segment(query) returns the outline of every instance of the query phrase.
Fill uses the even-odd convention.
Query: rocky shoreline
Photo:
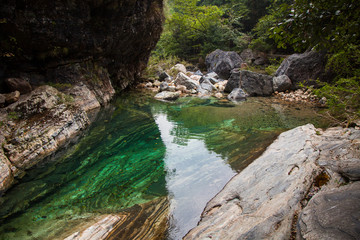
[[[325,131],[315,128],[311,125],[305,125],[283,133],[278,138],[261,156],[240,173],[230,180],[223,190],[214,197],[207,205],[197,226],[186,235],[183,239],[291,239],[352,239],[356,239],[358,235],[360,204],[360,186],[358,181],[360,177],[360,131],[355,129],[331,128]]]
[[[103,80],[100,84],[96,85],[85,82],[79,82],[75,84],[71,84],[61,91],[53,87],[46,85],[40,86],[29,93],[22,95],[18,101],[6,107],[1,109],[0,116],[1,125],[0,128],[0,140],[2,148],[0,150],[0,196],[15,183],[17,179],[22,177],[28,169],[50,157],[60,149],[68,144],[82,131],[90,124],[94,111],[111,100],[115,93],[109,78]]]

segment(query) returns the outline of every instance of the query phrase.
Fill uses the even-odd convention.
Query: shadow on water
[[[179,239],[197,224],[202,210],[210,199],[221,190],[228,180],[263,152],[266,148],[282,131],[311,122],[322,128],[322,120],[315,115],[313,109],[304,107],[298,109],[274,102],[271,98],[254,98],[240,104],[219,101],[215,99],[183,98],[173,103],[160,102],[136,93],[118,97],[111,105],[100,111],[97,119],[78,143],[67,149],[63,155],[47,164],[30,170],[24,178],[1,199],[0,214],[0,239],[53,239],[70,235],[77,226],[102,214],[117,213],[138,204],[149,202],[166,195],[170,205],[168,239]]]

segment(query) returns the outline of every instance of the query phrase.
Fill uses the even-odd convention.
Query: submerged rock
[[[76,232],[64,239],[67,240],[87,240],[89,239],[96,240],[109,239],[107,240],[124,239],[165,239],[166,232],[168,225],[168,220],[167,222],[169,206],[167,199],[163,197],[141,205],[136,205],[116,215],[114,214],[106,216],[98,222],[84,230]]]
[[[163,91],[155,95],[155,99],[164,100],[175,100],[180,97],[180,92]]]

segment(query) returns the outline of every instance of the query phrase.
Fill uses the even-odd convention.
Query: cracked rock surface
[[[351,179],[356,179],[356,173],[359,167],[359,130],[352,129],[332,128],[324,132],[317,129],[312,125],[308,124],[283,133],[278,138],[263,154],[245,169],[228,182],[224,189],[213,198],[207,205],[197,226],[186,235],[183,239],[290,239],[294,215],[300,213],[299,218],[304,224],[299,224],[298,239],[329,239],[317,232],[314,237],[304,234],[314,230],[303,229],[309,219],[313,219],[312,215],[316,213],[313,209],[307,210],[306,204],[310,194],[315,195],[308,205],[314,205],[313,201],[319,198],[321,203],[327,197],[316,197],[320,194],[340,190],[339,183],[345,183],[349,172],[353,174]],[[345,221],[344,225],[352,229],[347,232],[359,233],[359,216],[343,218],[340,213],[341,221]],[[321,189],[319,193],[314,193],[317,177],[324,172],[329,173],[330,182]],[[353,202],[360,196],[360,189],[357,184],[350,182],[347,188],[351,189]],[[345,199],[345,190],[341,190],[338,197],[339,205],[344,205],[344,209],[350,208],[349,202],[343,202],[339,199]],[[360,204],[353,204],[352,212],[360,212]],[[337,215],[335,211],[329,214],[328,219],[333,219],[332,215]],[[318,212],[320,214],[325,207],[317,203],[316,206],[322,206]],[[330,239],[344,238],[340,235]],[[306,216],[301,211],[307,211]],[[344,158],[346,164],[341,163]],[[328,226],[322,226],[324,230]]]

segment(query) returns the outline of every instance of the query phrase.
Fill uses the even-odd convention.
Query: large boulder
[[[174,82],[177,85],[181,85],[186,86],[186,87],[188,90],[195,89],[195,90],[199,88],[199,83],[197,81],[193,80],[189,77],[183,73],[181,72],[179,72]]]
[[[235,88],[235,90],[234,88],[230,94],[229,94],[227,98],[231,101],[241,101],[246,100],[246,98],[248,95],[240,88]]]
[[[201,89],[203,89],[209,92],[213,92],[211,91],[216,90],[216,87],[214,86],[209,78],[205,78],[203,77],[201,82],[200,85]]]
[[[360,182],[356,182],[339,188],[329,189],[322,191],[314,196],[310,201],[299,217],[297,235],[298,233],[298,239],[343,239],[341,240],[359,239],[360,230]]]
[[[268,96],[273,93],[273,89],[272,76],[266,75],[244,70],[234,69],[231,73],[231,75],[225,88],[225,92],[231,92],[235,88],[242,88],[250,96]]]
[[[235,52],[231,51],[223,51],[218,49],[207,55],[205,61],[207,68],[208,72],[212,72],[212,71],[216,72],[219,76],[220,78],[227,79],[230,77],[232,69],[241,67],[240,66],[243,61],[239,55]]]
[[[276,72],[275,76],[287,75],[291,79],[292,83],[292,88],[294,89],[298,88],[298,84],[303,82],[307,85],[312,85],[316,84],[316,79],[324,80],[326,76],[325,72],[326,58],[325,59],[326,54],[323,52],[318,52],[311,51],[301,54],[294,54],[286,58],[282,63]]]
[[[283,92],[287,90],[290,90],[292,86],[292,83],[289,77],[285,75],[280,75],[282,76],[274,77],[273,80],[273,88],[274,92],[278,91],[279,92]]]

